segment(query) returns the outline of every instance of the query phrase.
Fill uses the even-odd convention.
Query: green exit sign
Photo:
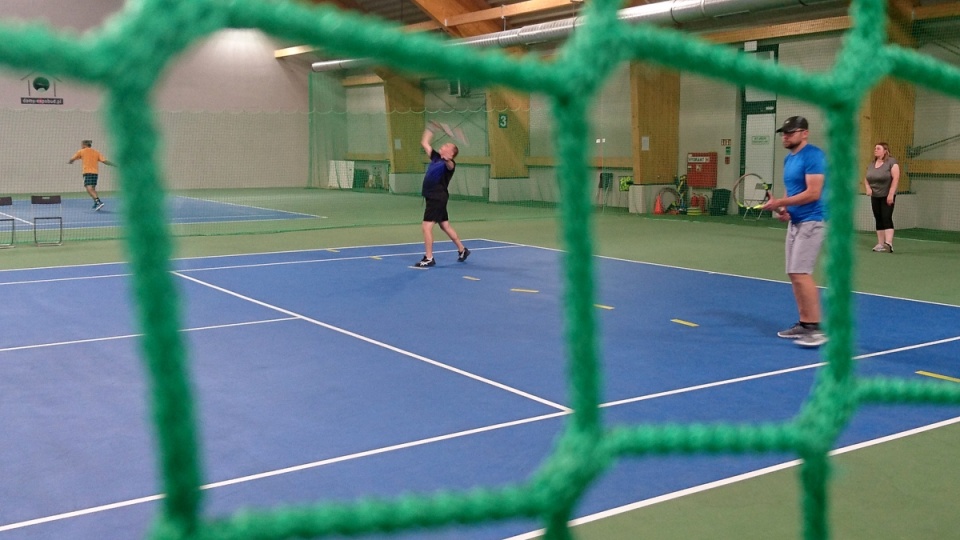
[[[508,117],[506,113],[499,113],[498,118],[498,127],[501,128],[507,128],[508,126]]]

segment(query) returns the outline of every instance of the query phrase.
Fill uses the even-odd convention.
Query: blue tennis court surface
[[[29,198],[23,199],[15,199],[12,207],[5,207],[0,217],[10,217],[17,221],[17,229],[21,229],[25,226],[32,227],[35,217],[54,216],[63,217],[63,229],[76,229],[98,227],[115,227],[122,226],[122,199],[103,196],[102,200],[106,205],[98,211],[94,211],[92,200],[88,198],[64,198],[61,205],[31,205]],[[261,221],[318,218],[322,216],[264,208],[253,205],[235,203],[192,197],[169,195],[167,199],[166,210],[169,224],[191,224],[246,221]],[[43,220],[38,223],[38,228],[43,229],[59,227],[59,223]]]
[[[562,318],[561,251],[482,240],[470,240],[471,258],[461,265],[451,244],[437,244],[436,268],[410,268],[423,255],[420,244],[379,246],[174,260],[201,441],[206,515],[212,518],[241,508],[354,500],[361,497],[500,486],[528,478],[549,453],[570,412]],[[9,307],[0,317],[0,367],[4,383],[0,406],[5,435],[0,441],[4,481],[0,486],[0,539],[124,539],[142,537],[157,509],[160,493],[147,400],[148,390],[131,313],[128,269],[119,263],[0,272],[0,292]],[[603,415],[607,426],[676,422],[764,422],[787,420],[800,409],[820,364],[818,353],[776,337],[776,331],[793,323],[796,316],[790,284],[597,257],[597,309],[602,357]],[[918,370],[960,377],[955,360],[960,352],[960,307],[858,294],[857,373],[916,378]],[[794,460],[793,454],[652,457],[622,460],[594,484],[575,512],[581,516],[702,486]],[[960,408],[941,406],[861,407],[839,442],[842,447],[960,417]],[[477,526],[404,533],[406,539],[502,539],[541,528],[536,521],[518,519]],[[694,300],[680,291],[701,291]]]

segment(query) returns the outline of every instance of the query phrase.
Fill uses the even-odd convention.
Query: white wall
[[[837,36],[812,39],[791,40],[780,43],[778,61],[780,65],[797,67],[805,71],[820,72],[829,70],[841,45],[841,38]],[[817,146],[826,151],[829,147],[826,135],[826,128],[823,111],[813,104],[785,96],[779,96],[777,106],[777,126],[791,116],[803,116],[808,119],[810,126],[808,142]],[[788,151],[779,143],[775,155],[775,175],[778,185],[783,185],[782,180],[783,161]]]
[[[173,60],[155,88],[154,95],[163,144],[164,168],[171,183],[189,187],[306,185],[309,155],[308,82],[309,64],[301,60],[275,60],[273,51],[285,45],[258,31],[225,29],[199,42]],[[114,155],[111,139],[103,125],[103,90],[79,82],[29,70],[7,70],[0,72],[0,114],[5,129],[0,130],[0,193],[51,192],[81,190],[79,165],[67,166],[66,161],[79,147],[80,140],[90,138],[108,158]],[[125,6],[121,0],[86,0],[82,2],[62,2],[58,0],[3,0],[0,16],[4,21],[25,20],[41,22],[60,32],[96,32]],[[63,105],[22,105],[21,97],[54,97],[63,99]],[[30,82],[41,76],[50,80],[51,86],[44,91],[33,88]],[[116,171],[102,168],[107,190],[112,189],[109,179]]]
[[[385,111],[385,96],[384,87],[380,85],[352,87],[346,89],[345,95],[347,139],[347,147],[350,153],[371,154],[381,154],[385,155],[389,152],[388,141],[388,130]]]
[[[731,189],[739,177],[740,134],[739,89],[733,85],[681,71],[680,90],[679,140],[677,162],[677,174],[685,174],[687,154],[693,152],[717,152],[718,158],[717,188]],[[724,164],[725,147],[721,145],[721,139],[730,139],[732,144],[730,164]],[[671,183],[673,178],[663,178],[660,183]]]
[[[914,114],[914,146],[926,147],[916,160],[958,160],[960,152],[960,103],[957,99],[919,86],[915,93],[916,104]],[[911,178],[911,189],[920,199],[919,226],[926,228],[960,231],[960,213],[956,210],[960,202],[960,176],[954,175],[936,177],[912,174]],[[960,40],[955,29],[946,29],[948,33],[941,31],[934,41],[920,47],[919,52],[955,66],[960,66],[960,57],[957,53],[960,48]]]

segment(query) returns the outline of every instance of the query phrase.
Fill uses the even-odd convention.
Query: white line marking
[[[681,270],[685,271],[715,275],[725,276],[757,281],[788,284],[788,281],[778,280],[707,270],[670,265],[661,263],[655,263],[594,254],[597,258],[624,262],[642,265]],[[851,291],[852,294],[878,297],[916,303],[935,305],[947,307],[960,307],[957,305],[939,302],[899,297],[867,292]],[[526,247],[557,252],[565,252],[561,249],[523,244],[516,244],[517,247]],[[825,289],[825,286],[820,286],[819,289]]]
[[[212,489],[261,479],[290,473],[375,455],[389,452],[486,432],[540,421],[570,415],[571,411],[561,411],[548,414],[467,430],[379,448],[294,466],[203,485],[201,489]]]
[[[12,214],[8,214],[6,213],[0,212],[0,216],[7,217],[5,218],[10,218],[28,225],[33,225],[33,222],[24,219]]]
[[[278,266],[300,264],[328,263],[335,262],[357,260],[365,260],[375,257],[383,258],[398,257],[412,257],[423,254],[421,250],[408,252],[388,254],[347,256],[318,259],[306,259],[294,261],[284,261],[260,263],[252,263],[211,267],[175,270],[178,272],[196,272],[248,268]],[[507,246],[499,247],[473,248],[472,252],[507,248]],[[434,253],[455,253],[456,249],[448,250],[435,250]],[[331,250],[315,250],[327,252]]]
[[[718,381],[641,396],[604,403],[598,407],[609,407],[632,403],[695,391],[720,386],[753,380],[826,366],[827,362],[818,362],[804,365]],[[883,356],[900,352],[933,346],[960,340],[960,336],[949,338],[882,351],[855,356],[852,360],[861,360]]]
[[[412,251],[404,253],[355,256],[318,259],[305,259],[294,261],[285,261],[231,265],[172,270],[178,272],[199,272],[204,271],[274,266],[297,264],[319,263],[366,259],[377,257],[404,257],[421,255],[423,251]],[[331,248],[269,252],[250,254],[223,255],[188,258],[172,259],[170,261],[186,261],[234,257],[253,257],[280,254],[322,252],[327,253],[334,249],[352,249],[348,247],[343,248]],[[6,272],[76,268],[116,265],[125,265],[125,262],[113,262],[109,263],[100,263],[30,268],[0,269],[0,272]],[[132,273],[123,273],[98,276],[85,276],[56,278],[41,280],[0,283],[0,285],[8,285],[89,279],[105,277],[124,277],[132,275]],[[491,246],[473,248],[473,251],[479,251],[514,248],[519,246]],[[454,253],[455,249],[448,250],[437,250],[436,253]]]
[[[7,282],[0,282],[0,286],[13,285],[20,285],[57,282],[78,281],[94,279],[117,278],[130,276],[132,274],[108,274],[104,275],[75,277],[57,278]]]
[[[0,352],[23,350],[69,345],[136,338],[144,334],[133,334],[101,337],[77,340],[20,346],[4,348],[0,348]],[[194,332],[234,327],[298,320],[296,317],[283,317],[285,318],[270,319],[264,320],[197,327],[180,330],[183,332]]]
[[[423,439],[355,453],[265,472],[202,485],[201,490],[213,489],[291,473],[389,452],[467,436],[568,415],[570,412],[556,412],[550,414],[527,418]],[[0,526],[0,532],[76,517],[82,516],[155,501],[165,498],[164,493],[58,514]]]
[[[165,495],[155,495],[129,500],[75,511],[18,522],[0,526],[0,532],[2,532],[51,522],[76,517],[107,511],[128,506],[136,505],[163,499]]]
[[[287,250],[217,255],[172,258],[171,261],[186,261],[238,257],[262,256],[271,255],[305,253],[324,251],[331,249],[345,250],[350,249],[365,249],[375,247],[422,246],[422,242],[410,242],[372,245],[338,246],[326,248],[314,248]],[[92,267],[119,264],[126,264],[125,260],[113,262],[89,263],[81,264],[23,268],[0,269],[0,272],[6,272],[30,270],[76,268]],[[477,249],[498,249],[516,247],[536,247],[478,238],[462,240],[466,242],[473,242],[482,241],[506,245],[492,246]],[[444,242],[436,242],[439,244]]]
[[[569,521],[568,526],[574,526],[581,525],[671,500],[721,487],[800,465],[802,460],[792,460],[783,463],[709,483],[647,499]],[[848,446],[830,451],[829,455],[834,456],[843,454],[868,447],[954,424],[960,422],[960,416],[948,420]],[[541,537],[545,532],[544,528],[504,539],[508,540],[529,540]]]
[[[298,215],[316,218],[322,217],[320,216],[306,213],[289,211],[244,204],[221,201],[213,199],[207,199],[196,197],[190,197],[179,195],[175,195],[172,197],[182,199],[198,201],[214,204],[221,204],[227,206],[233,206],[243,208],[250,208],[269,212],[274,215],[278,213]],[[238,217],[248,217],[246,216],[235,216]]]
[[[696,391],[721,386],[795,372],[814,368],[826,365],[825,361],[818,363],[800,366],[735,378],[698,385],[666,391],[609,402],[599,405],[600,408],[610,407],[633,403]]]
[[[543,404],[562,411],[569,412],[569,408],[546,399],[492,380],[394,346],[306,316],[229,290],[180,273],[174,272],[179,277],[269,309],[309,322],[316,325],[417,360],[458,374]]]

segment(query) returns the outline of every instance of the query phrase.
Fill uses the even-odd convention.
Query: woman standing
[[[878,243],[873,249],[874,252],[893,252],[894,225],[892,219],[896,193],[898,186],[900,174],[900,170],[897,160],[890,155],[888,143],[880,142],[875,145],[874,154],[874,161],[867,168],[864,182],[866,194],[871,197],[871,204],[876,223],[876,228]]]

